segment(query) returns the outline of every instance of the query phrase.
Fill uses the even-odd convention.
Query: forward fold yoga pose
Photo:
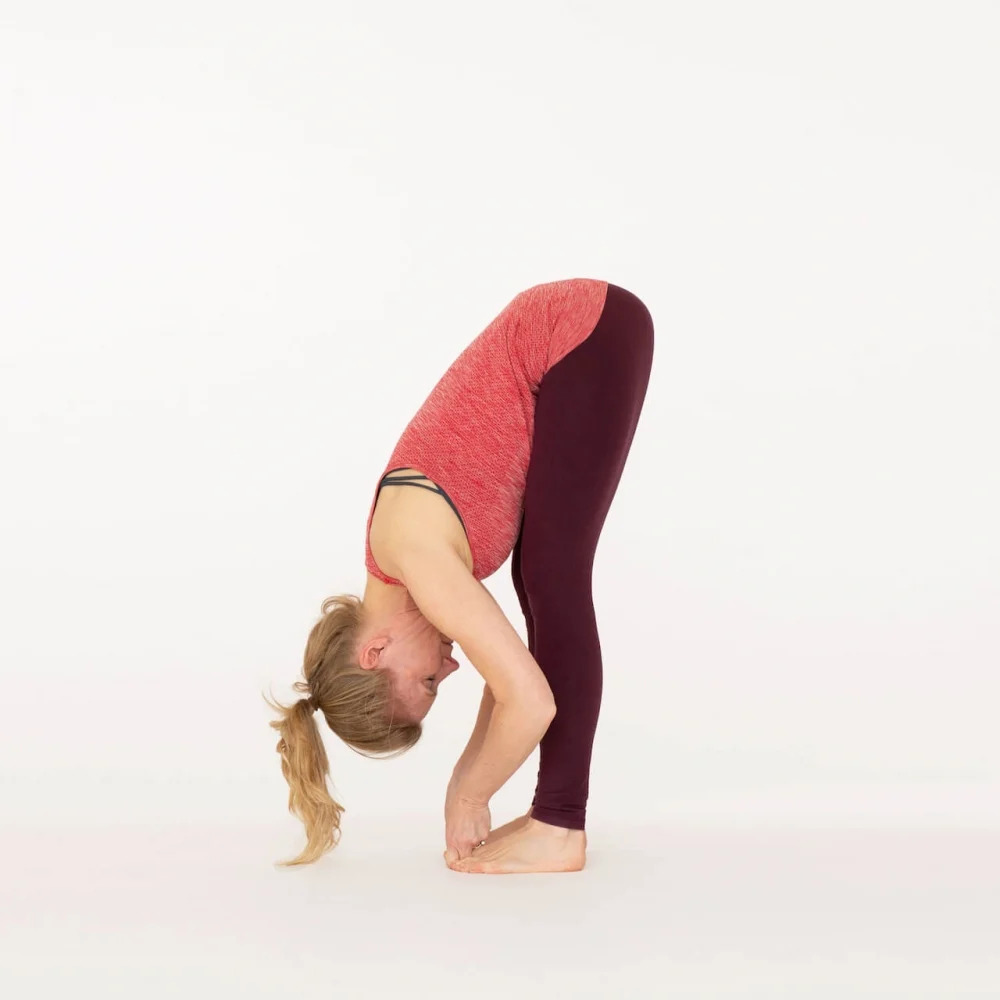
[[[455,871],[493,873],[581,870],[584,866],[590,762],[602,695],[602,655],[592,598],[592,570],[596,547],[630,449],[648,386],[654,346],[652,316],[637,295],[606,281],[576,278],[540,284],[519,293],[457,357],[408,424],[382,470],[369,511],[365,539],[366,587],[363,599],[347,593],[326,599],[305,646],[303,680],[292,686],[308,696],[287,707],[268,700],[282,716],[269,724],[281,733],[277,748],[290,790],[288,808],[304,822],[308,844],[287,866],[315,861],[339,841],[342,807],[327,791],[328,762],[314,712],[351,748],[366,756],[395,756],[414,746],[441,683],[460,665],[451,655],[455,641],[486,682],[474,730],[451,776],[445,799],[445,862]],[[489,800],[539,745],[538,781],[529,811],[498,829],[490,829]],[[526,627],[527,647],[482,583],[508,559]]]

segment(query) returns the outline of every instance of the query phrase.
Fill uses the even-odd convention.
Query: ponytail
[[[316,710],[322,710],[327,724],[349,747],[367,757],[396,757],[416,744],[422,735],[422,723],[401,723],[393,720],[393,695],[389,676],[383,670],[361,668],[356,654],[365,620],[365,610],[361,599],[349,593],[326,598],[322,605],[322,615],[309,632],[304,659],[304,681],[293,682],[295,690],[312,695],[287,706],[264,697],[282,717],[268,724],[281,734],[275,750],[281,755],[281,768],[289,787],[288,810],[303,822],[308,843],[296,858],[277,863],[285,867],[313,862],[339,843],[341,814],[346,810],[328,792],[329,762],[321,734],[313,717]]]

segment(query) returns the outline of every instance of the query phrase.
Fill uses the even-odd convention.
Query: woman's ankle
[[[541,832],[546,833],[555,837],[562,837],[569,838],[571,835],[584,836],[584,831],[566,827],[546,821],[537,819],[529,814],[527,825]]]

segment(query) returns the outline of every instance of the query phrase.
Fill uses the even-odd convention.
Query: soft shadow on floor
[[[6,861],[0,956],[10,996],[102,995],[153,998],[214,989],[218,996],[381,997],[409,988],[409,997],[552,997],[693,996],[718,997],[1000,997],[1000,831],[905,829],[698,829],[680,826],[602,827],[591,830],[587,868],[578,873],[516,876],[465,875],[446,868],[436,825],[355,816],[335,851],[314,866],[284,871],[273,864],[299,847],[292,824],[200,828],[196,825],[5,831]]]

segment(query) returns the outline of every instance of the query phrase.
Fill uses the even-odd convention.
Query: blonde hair
[[[341,814],[346,809],[332,798],[325,783],[330,769],[322,737],[312,715],[316,707],[322,711],[329,727],[351,748],[367,757],[396,757],[413,747],[422,736],[422,724],[395,720],[394,699],[390,676],[384,670],[361,668],[354,651],[366,619],[362,600],[352,594],[340,594],[323,600],[322,614],[308,635],[304,657],[304,681],[295,681],[292,687],[311,696],[286,707],[265,697],[265,701],[282,714],[282,718],[268,723],[282,735],[276,748],[281,757],[281,767],[290,789],[287,809],[303,821],[308,843],[297,857],[277,864],[289,866],[314,862],[339,843]]]

